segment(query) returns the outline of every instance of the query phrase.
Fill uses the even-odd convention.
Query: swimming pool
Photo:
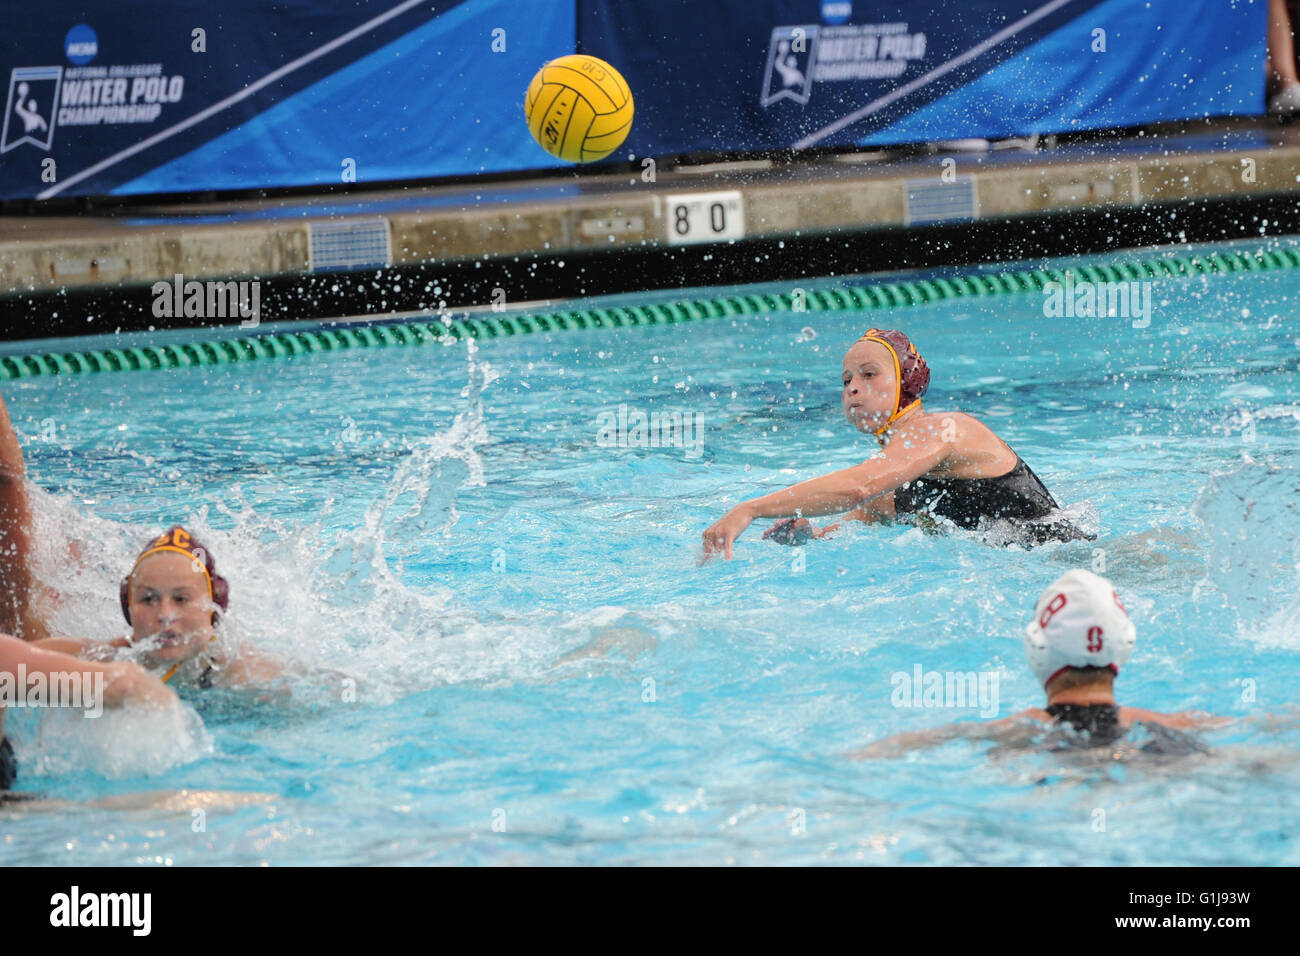
[[[95,721],[10,711],[25,787],[75,802],[179,787],[266,794],[265,802],[212,804],[200,819],[183,797],[164,810],[0,811],[0,863],[9,864],[503,863],[1296,864],[1298,618],[1300,340],[1288,320],[1300,291],[1300,270],[1154,281],[1150,326],[1136,329],[1129,318],[1045,318],[1041,292],[856,313],[780,313],[668,326],[581,331],[220,367],[26,380],[3,385],[39,495],[46,574],[67,594],[58,621],[70,634],[119,634],[115,584],[141,541],[173,520],[191,521],[232,582],[231,622],[243,640],[352,678],[356,702],[339,702],[335,677],[299,684],[291,701],[265,704],[225,691],[189,695],[195,719],[146,730],[121,713]],[[736,561],[697,567],[701,531],[738,501],[867,457],[873,446],[841,418],[838,371],[845,346],[870,324],[905,328],[935,373],[926,408],[967,410],[995,428],[1100,537],[1025,551],[902,528],[868,528],[798,550],[763,542],[758,522],[738,541]],[[1095,567],[1116,582],[1138,627],[1138,648],[1117,685],[1121,702],[1161,710],[1201,709],[1251,719],[1204,737],[1209,752],[1176,757],[1095,760],[1034,750],[997,753],[963,740],[898,760],[850,760],[845,753],[888,734],[978,717],[977,708],[895,706],[896,675],[938,671],[997,674],[999,717],[1043,702],[1024,661],[1020,635],[1039,590],[1071,566]],[[601,428],[633,412],[702,415],[702,445],[622,448]],[[62,532],[87,545],[83,567],[58,571],[54,543]]]

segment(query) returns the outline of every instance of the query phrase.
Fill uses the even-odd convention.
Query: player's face
[[[873,433],[885,424],[893,413],[896,396],[896,376],[892,355],[886,347],[874,341],[861,341],[854,344],[845,355],[842,374],[842,404],[846,418],[861,431]]]
[[[176,661],[187,659],[198,653],[213,635],[212,622],[213,606],[205,573],[196,567],[196,560],[176,552],[161,552],[145,558],[135,570],[127,587],[134,641],[152,637],[156,646],[150,653],[155,659]]]

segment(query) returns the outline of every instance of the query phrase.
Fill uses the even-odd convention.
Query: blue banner
[[[0,82],[7,81],[0,145],[0,199],[291,187],[499,173],[561,166],[531,139],[522,115],[526,84],[544,61],[578,50],[609,60],[628,81],[637,105],[631,135],[614,157],[889,144],[1081,131],[1201,117],[1262,114],[1267,3],[1262,0],[919,0],[907,3],[811,0],[230,0],[182,11],[164,0],[116,4],[47,0],[0,7]]]
[[[231,0],[195,7],[156,0],[125,5],[47,0],[39,5],[5,4],[0,10],[0,78],[9,80],[0,152],[0,199],[282,187],[492,173],[560,165],[531,140],[522,114],[527,83],[544,61],[573,51],[576,42],[573,0],[462,0],[458,2],[371,0],[325,3],[314,0]]]
[[[606,59],[624,74],[637,100],[637,122],[628,145],[640,155],[909,143],[1083,131],[1209,116],[1263,114],[1267,5],[1263,0],[977,0],[886,3],[857,0],[727,0],[705,4],[690,0],[583,0],[578,26],[583,51]]]

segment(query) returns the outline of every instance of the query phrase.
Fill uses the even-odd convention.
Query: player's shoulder
[[[1036,721],[1045,723],[1049,723],[1054,719],[1046,711],[1038,708],[1030,708],[998,721],[992,722],[996,725],[1007,725],[1015,723],[1020,723],[1028,721]]]
[[[954,410],[927,410],[917,423],[928,431],[939,432],[946,429],[950,432],[955,429],[959,431],[983,425],[975,417],[966,413]]]
[[[927,411],[925,417],[919,422],[916,431],[925,437],[938,440],[958,454],[970,455],[997,451],[1005,444],[992,428],[972,414],[955,410]]]
[[[1119,713],[1120,725],[1127,726],[1136,721],[1142,721],[1177,728],[1191,728],[1196,726],[1204,717],[1191,712],[1185,712],[1169,714],[1138,708],[1122,706]]]

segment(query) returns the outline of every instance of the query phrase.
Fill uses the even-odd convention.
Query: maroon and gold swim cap
[[[930,379],[930,372],[927,364],[905,333],[900,331],[871,328],[857,341],[869,340],[884,345],[890,352],[894,360],[896,379],[896,395],[895,408],[885,425],[876,431],[877,437],[886,430],[904,413],[919,402],[927,390]]]

